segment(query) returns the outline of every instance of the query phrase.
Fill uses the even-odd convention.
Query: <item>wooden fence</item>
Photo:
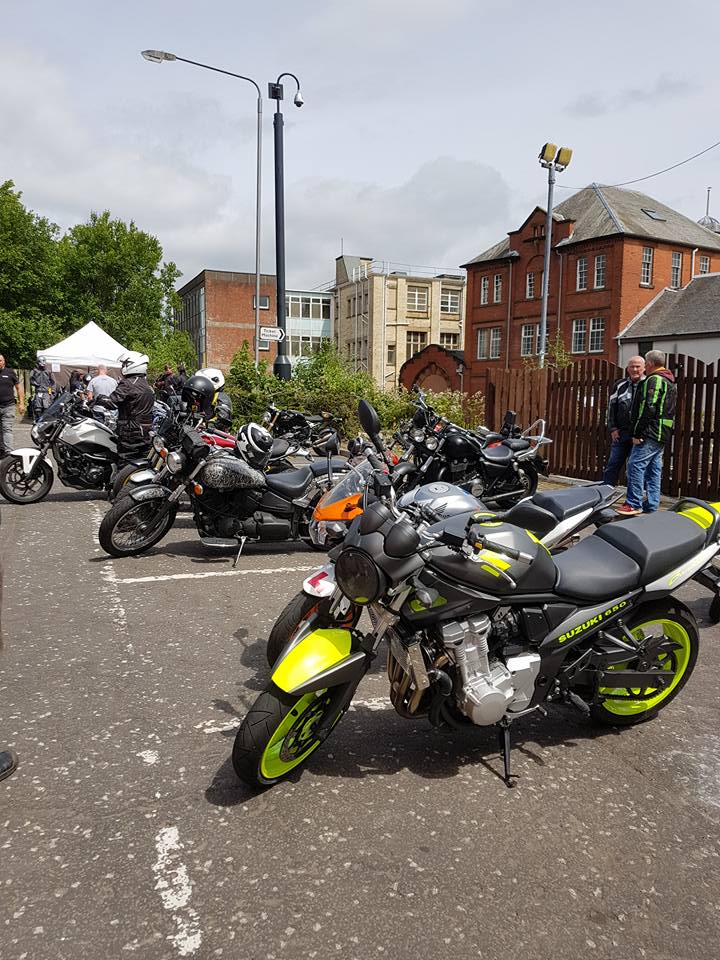
[[[506,410],[513,409],[518,413],[517,422],[526,428],[538,417],[544,417],[553,444],[547,447],[551,471],[556,474],[587,480],[599,480],[609,451],[609,439],[605,422],[609,394],[615,381],[624,375],[621,368],[606,360],[583,360],[562,370],[527,370],[489,371],[486,394],[486,423],[498,427]],[[675,428],[664,458],[663,492],[673,496],[690,496],[714,500],[720,500],[720,360],[713,364],[705,364],[694,358],[679,354],[668,356],[668,366],[677,378],[678,398]]]

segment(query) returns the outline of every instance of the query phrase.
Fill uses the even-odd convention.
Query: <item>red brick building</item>
[[[618,361],[617,335],[665,287],[678,289],[689,283],[692,277],[720,270],[720,236],[643,193],[591,184],[554,208],[547,330],[550,343],[559,334],[566,349],[579,360],[591,356]],[[487,369],[519,367],[538,352],[546,212],[537,206],[523,224],[500,242],[464,265],[468,272],[464,359],[469,369],[464,388],[470,392],[483,388]]]

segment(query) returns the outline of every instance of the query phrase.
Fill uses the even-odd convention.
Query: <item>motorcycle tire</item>
[[[271,667],[276,663],[283,649],[292,638],[301,625],[312,618],[316,621],[316,628],[320,629],[331,625],[341,627],[353,628],[359,620],[361,610],[353,608],[345,622],[341,624],[332,622],[330,614],[331,597],[319,598],[300,591],[285,607],[276,621],[269,635],[266,653],[268,662]]]
[[[494,501],[491,493],[487,491],[485,497],[487,503],[497,502],[502,505],[503,510],[509,508],[525,498],[533,496],[537,490],[538,482],[538,473],[534,468],[528,464],[520,464],[518,467],[518,475],[521,475],[520,480],[520,485],[512,494],[504,495],[501,500]],[[473,495],[483,498],[481,494],[476,494],[473,489]]]
[[[599,688],[606,700],[591,707],[591,716],[597,723],[619,727],[630,726],[652,719],[678,695],[693,672],[699,651],[699,634],[693,617],[682,605],[669,600],[644,604],[625,625],[630,633],[638,639],[647,634],[650,627],[663,631],[663,635],[675,643],[675,649],[658,655],[657,663],[675,671],[675,677],[669,686],[652,696],[653,688],[640,689]],[[633,659],[625,663],[616,665],[615,669],[632,668]],[[617,697],[610,697],[609,693],[617,693]]]
[[[171,528],[175,519],[177,507],[173,506],[158,523],[152,523],[153,515],[167,502],[163,499],[155,499],[136,502],[131,496],[124,496],[119,499],[104,516],[99,529],[99,543],[103,550],[112,557],[134,556],[146,551],[159,542]],[[143,524],[151,524],[147,530],[141,530]]]
[[[128,479],[142,468],[132,464],[128,464],[115,472],[109,491],[108,489],[108,500],[113,503],[122,496],[129,491],[125,489]]]
[[[259,696],[244,719],[236,735],[232,753],[232,765],[239,779],[253,788],[267,788],[282,780],[299,767],[314,753],[324,739],[313,738],[313,729],[324,716],[330,706],[331,694],[330,690],[298,696],[287,694],[271,683]],[[339,712],[330,731],[331,732],[345,710]]]
[[[54,472],[51,466],[46,461],[42,462],[39,473],[32,482],[33,486],[30,490],[23,478],[22,462],[19,456],[8,455],[0,461],[0,492],[5,499],[11,503],[19,505],[23,505],[40,502],[49,492],[54,482]]]

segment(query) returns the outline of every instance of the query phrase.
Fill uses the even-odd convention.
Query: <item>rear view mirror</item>
[[[363,399],[359,402],[358,415],[362,427],[379,451],[383,450],[384,446],[380,437],[380,424],[378,414],[372,405],[367,401]]]

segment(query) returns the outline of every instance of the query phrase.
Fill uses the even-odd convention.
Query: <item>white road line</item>
[[[215,577],[227,577],[249,575],[272,575],[283,573],[305,572],[319,569],[318,564],[310,566],[280,567],[245,569],[239,569],[190,573],[181,573],[140,577],[130,577],[126,578],[116,577],[114,582],[121,584],[147,583],[165,581],[199,579]]]
[[[172,912],[172,917],[176,927],[176,932],[166,938],[173,943],[180,957],[190,956],[198,950],[202,942],[202,933],[197,912],[190,905],[192,886],[185,863],[180,861],[183,845],[179,838],[178,827],[164,827],[156,836],[155,845],[158,857],[151,869],[157,878],[155,888],[159,893],[165,909]]]
[[[223,733],[236,728],[240,725],[242,718],[234,718],[226,721],[210,720],[194,725],[194,729],[200,730],[205,734]],[[390,701],[387,697],[372,697],[363,699],[353,700],[349,709],[353,711],[360,707],[375,711],[392,709],[392,705]]]

